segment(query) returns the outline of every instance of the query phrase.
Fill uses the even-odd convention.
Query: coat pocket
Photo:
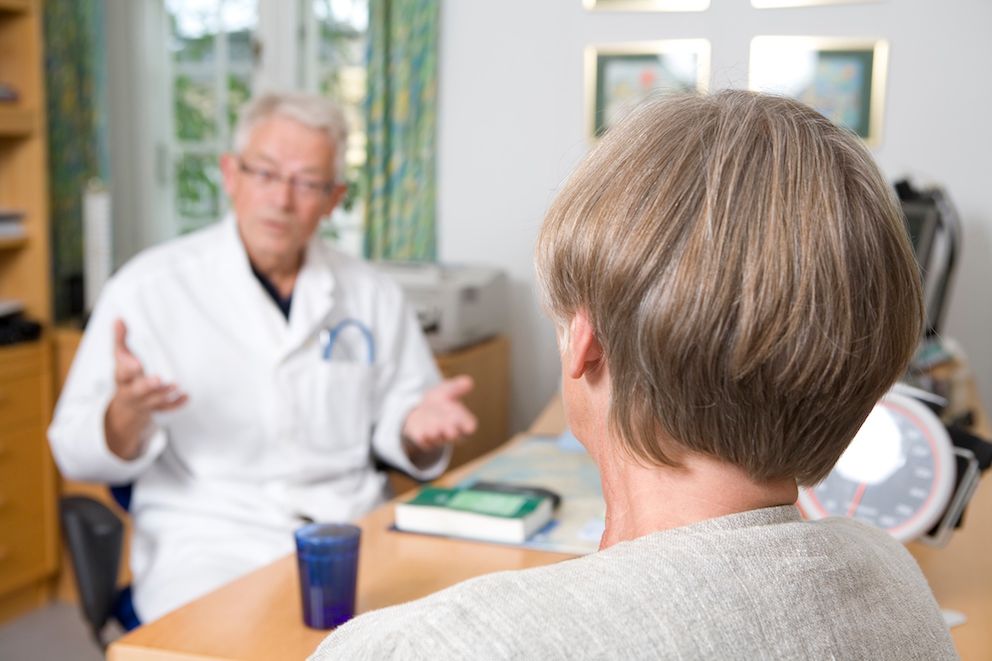
[[[309,445],[324,449],[340,450],[366,459],[369,452],[374,410],[373,393],[375,366],[356,362],[322,361],[315,366],[311,393],[303,393],[306,401],[313,402],[314,408],[304,421]]]

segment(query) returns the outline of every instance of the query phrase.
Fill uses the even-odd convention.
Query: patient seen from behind
[[[815,483],[828,473],[879,398],[903,372],[920,337],[922,313],[919,274],[893,194],[859,139],[795,100],[741,91],[725,91],[714,95],[670,97],[646,103],[606,134],[568,180],[547,213],[538,241],[536,264],[545,307],[558,329],[567,423],[598,465],[607,507],[606,527],[598,553],[549,566],[482,576],[413,602],[365,614],[331,633],[313,659],[611,659],[618,658],[945,659],[957,656],[928,584],[910,554],[885,533],[849,519],[802,520],[795,505],[798,485]]]

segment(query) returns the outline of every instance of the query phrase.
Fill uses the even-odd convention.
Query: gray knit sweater
[[[958,658],[930,589],[910,553],[883,532],[843,518],[804,523],[794,507],[784,506],[731,515],[646,536],[579,559],[539,568],[481,576],[419,600],[366,614],[333,631],[310,659],[725,659],[947,659]]]

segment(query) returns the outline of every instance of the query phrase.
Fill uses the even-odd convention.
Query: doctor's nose
[[[293,180],[290,178],[272,182],[268,187],[268,192],[271,202],[279,208],[286,210],[292,209],[295,203],[295,189]]]

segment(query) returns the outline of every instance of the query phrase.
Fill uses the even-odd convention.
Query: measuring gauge
[[[943,424],[925,405],[905,395],[890,392],[876,405],[851,443],[827,478],[814,487],[800,489],[798,504],[806,519],[817,519],[829,516],[846,516],[860,520],[885,530],[901,542],[910,541],[930,530],[941,518],[954,490],[956,468],[952,443]]]

